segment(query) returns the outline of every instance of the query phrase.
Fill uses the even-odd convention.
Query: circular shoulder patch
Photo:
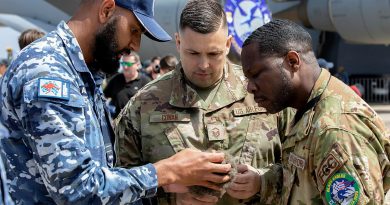
[[[346,173],[342,172],[339,172],[335,174],[328,180],[325,191],[326,199],[329,205],[336,204],[349,205],[353,205],[357,204],[359,198],[360,192],[360,188],[358,182],[350,175]]]

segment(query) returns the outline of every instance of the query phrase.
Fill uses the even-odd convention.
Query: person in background
[[[8,60],[4,59],[0,60],[0,78],[3,76],[6,71],[8,67]]]
[[[175,69],[175,68],[178,63],[178,61],[176,57],[172,55],[168,55],[164,57],[160,60],[160,74],[163,75]]]
[[[135,52],[133,52],[128,55],[124,55],[121,61],[122,73],[120,73],[111,78],[104,90],[105,97],[110,98],[112,103],[115,107],[115,113],[113,117],[115,118],[130,99],[130,98],[136,94],[136,92],[149,82],[152,80],[143,74],[139,73],[139,69],[141,68],[141,64],[139,55]]]
[[[160,65],[160,59],[162,59],[158,56],[156,56],[152,58],[150,63],[145,69],[148,74],[151,79],[155,79],[159,72],[159,67],[160,69],[159,63]]]
[[[280,136],[277,127],[277,115],[267,115],[265,110],[256,106],[252,95],[248,94],[246,90],[246,80],[242,72],[242,68],[229,62],[227,58],[232,40],[228,32],[226,15],[221,5],[215,1],[205,0],[191,0],[186,5],[181,14],[179,28],[176,38],[176,44],[181,60],[174,70],[149,83],[132,98],[115,120],[117,165],[123,167],[132,167],[158,161],[169,157],[189,147],[204,151],[226,152],[233,160],[228,163],[241,162],[237,167],[238,173],[226,192],[213,194],[209,191],[202,191],[195,187],[183,188],[185,193],[174,193],[161,189],[157,196],[159,205],[176,204],[212,205],[210,204],[229,205],[259,204],[268,203],[256,195],[260,192],[260,173],[267,172],[263,168],[273,163],[280,162]]]
[[[36,29],[28,29],[24,31],[23,31],[19,37],[18,40],[19,45],[20,49],[21,50],[31,43],[38,39],[43,37],[45,34],[45,33]]]
[[[322,58],[318,58],[320,59],[317,59],[318,64],[320,67],[321,68],[327,69],[328,71],[334,67],[334,64],[331,62],[329,62]]]
[[[379,115],[346,85],[333,76],[324,68],[319,67],[314,54],[311,36],[304,28],[289,20],[275,19],[255,30],[244,42],[241,56],[244,73],[248,80],[247,90],[253,94],[258,105],[265,108],[269,113],[276,113],[288,107],[292,107],[297,109],[294,121],[282,141],[282,165],[274,164],[269,172],[263,173],[261,190],[262,198],[272,204],[280,203],[271,199],[281,199],[283,204],[384,204],[384,195],[390,188],[390,134]],[[279,172],[281,177],[275,177],[275,172]],[[279,198],[273,195],[280,193]]]
[[[333,75],[337,78],[343,82],[347,85],[349,85],[350,81],[349,83],[349,75],[347,71],[346,71],[344,66],[339,66],[337,69],[336,73]]]
[[[101,84],[106,74],[117,72],[122,55],[139,50],[142,33],[156,41],[168,41],[172,39],[154,19],[154,0],[131,1],[127,0],[82,0],[75,13],[68,22],[61,21],[56,29],[23,49],[10,65],[1,82],[0,89],[0,121],[10,132],[9,137],[1,139],[5,155],[5,159],[10,195],[16,204],[71,204],[75,205],[94,204],[142,204],[141,199],[154,196],[158,187],[165,186],[170,189],[170,184],[201,185],[218,189],[212,182],[224,182],[230,179],[226,174],[232,167],[227,164],[220,164],[224,159],[224,153],[204,153],[191,149],[187,149],[167,159],[130,169],[113,167],[114,157],[113,149],[114,137],[107,109],[105,107]]]

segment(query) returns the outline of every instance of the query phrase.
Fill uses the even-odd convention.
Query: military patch
[[[70,86],[70,82],[65,80],[55,79],[44,78],[40,78],[38,81],[38,97],[55,98],[69,100],[70,96],[69,92]]]
[[[207,127],[208,133],[208,137],[210,141],[218,141],[226,139],[225,128],[222,124],[208,124]]]
[[[305,168],[306,162],[304,159],[298,156],[291,152],[289,155],[289,159],[288,160],[289,164],[293,164],[292,165],[303,170]]]
[[[346,173],[342,172],[338,172],[330,178],[329,179],[326,185],[325,194],[327,203],[329,204],[333,204],[354,205],[358,203],[360,192],[360,188],[358,182],[350,175]]]
[[[334,174],[334,173],[340,169],[347,160],[348,158],[344,155],[346,155],[342,149],[341,149],[340,145],[336,143],[332,147],[332,149],[322,161],[317,170],[317,175],[322,184],[324,185],[328,178]]]
[[[190,114],[174,113],[167,113],[165,114],[152,114],[150,117],[150,122],[190,122]]]
[[[265,108],[261,107],[253,106],[248,106],[250,107],[236,108],[233,110],[233,115],[236,116],[242,116],[250,114],[260,113],[264,113],[266,112]]]

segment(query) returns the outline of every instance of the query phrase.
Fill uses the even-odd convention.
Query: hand
[[[200,196],[196,196],[190,193],[177,193],[176,196],[176,205],[213,205],[217,203],[218,201],[218,197],[214,196],[206,195]]]
[[[192,149],[186,149],[168,158],[160,161],[154,164],[157,171],[158,181],[159,186],[163,186],[169,184],[181,184],[186,186],[197,185],[204,186],[216,190],[222,190],[214,183],[222,183],[228,181],[230,177],[226,174],[231,170],[231,164],[220,164],[224,159],[224,153],[207,153]]]
[[[247,199],[251,197],[260,191],[261,178],[259,173],[256,169],[249,165],[245,165],[241,164],[237,166],[237,170],[238,172],[234,179],[231,183],[227,190],[227,193],[231,196],[238,199]]]
[[[187,193],[189,191],[188,187],[184,186],[185,185],[175,184],[171,184],[163,186],[163,188],[165,192],[176,193]]]

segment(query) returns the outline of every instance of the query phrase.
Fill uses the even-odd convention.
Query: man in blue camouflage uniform
[[[105,106],[102,97],[101,83],[106,73],[114,72],[118,66],[120,55],[134,50],[138,50],[142,33],[156,41],[167,41],[172,38],[153,20],[153,0],[82,0],[79,8],[68,23],[61,22],[56,30],[25,48],[11,64],[1,83],[1,121],[10,131],[10,137],[2,139],[6,156],[6,166],[11,197],[18,204],[122,204],[134,202],[140,203],[141,198],[153,196],[157,192],[157,187],[172,184],[213,186],[210,182],[226,182],[229,178],[225,175],[217,175],[212,172],[227,173],[231,165],[215,164],[223,161],[223,154],[207,154],[188,149],[166,160],[131,169],[112,168],[113,156],[111,144],[113,136]]]
[[[9,191],[6,183],[6,172],[3,163],[3,150],[1,145],[0,148],[1,152],[0,157],[0,194],[1,198],[0,205],[12,205],[14,204],[9,195]],[[6,128],[0,123],[0,139],[8,137],[9,134]]]

